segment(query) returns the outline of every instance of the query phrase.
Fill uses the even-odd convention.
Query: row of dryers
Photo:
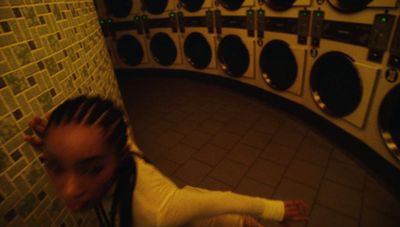
[[[157,0],[127,1],[119,0],[112,4],[102,1],[97,4],[100,16],[108,20],[101,20],[115,68],[155,68],[182,69],[202,72],[235,80],[258,87],[266,91],[285,98],[304,106],[361,140],[400,170],[400,83],[398,79],[400,60],[400,15],[397,0],[359,0],[351,1],[329,0],[260,0],[215,1]]]

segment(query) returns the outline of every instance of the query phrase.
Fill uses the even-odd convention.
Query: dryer
[[[255,40],[254,35],[255,17],[253,8],[256,2],[252,0],[239,0],[235,1],[219,0],[216,3],[216,9],[214,13],[217,37],[217,55],[219,75],[237,79],[250,84],[254,84],[255,74]]]
[[[182,64],[182,54],[179,35],[178,31],[177,14],[175,11],[175,0],[142,0],[144,13],[142,16],[142,21],[147,45],[149,49],[149,54],[152,66],[157,67],[168,67],[180,65]]]
[[[211,73],[215,73],[216,65],[216,39],[214,31],[213,15],[212,6],[213,4],[211,0],[201,0],[197,1],[185,0],[178,0],[177,6],[180,10],[178,13],[179,28],[181,36],[181,45],[183,50],[184,64],[184,68],[190,70],[200,71]]]
[[[289,0],[285,1],[267,0],[263,0],[264,7],[257,9],[257,34],[258,38],[256,48],[256,57],[257,61],[256,66],[257,86],[272,93],[298,103],[302,103],[304,76],[307,59],[308,45],[309,41],[307,40],[311,13],[307,9],[311,4],[311,0]]]
[[[365,138],[367,119],[370,113],[372,100],[373,100],[378,80],[385,66],[383,58],[386,54],[386,48],[391,32],[391,21],[394,14],[398,13],[396,9],[388,8],[370,8],[352,13],[345,14],[332,7],[331,3],[327,1],[322,5],[316,5],[312,14],[311,43],[312,47],[309,52],[305,79],[304,106],[361,140],[367,143]]]

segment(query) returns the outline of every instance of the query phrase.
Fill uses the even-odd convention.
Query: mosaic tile
[[[13,34],[18,42],[22,42],[25,41],[24,38],[24,33],[20,26],[18,24],[16,20],[12,20],[8,21],[9,24],[10,25],[13,32]]]
[[[26,178],[24,178],[20,175],[14,178],[13,183],[20,193],[23,194],[29,191],[30,189],[30,188],[28,184],[25,179]]]
[[[15,17],[20,18],[18,17],[22,17],[22,15],[19,8],[14,8],[12,9],[15,16]]]
[[[31,26],[39,25],[39,22],[38,22],[36,14],[33,8],[31,7],[27,7],[23,9],[23,12],[25,16],[25,19],[28,25]]]
[[[53,5],[52,7],[52,11],[55,16],[56,16],[56,20],[58,20],[62,19],[61,13],[59,8],[58,5]]]
[[[20,44],[14,47],[13,46],[13,50],[18,59],[20,63],[20,65],[24,65],[33,61],[33,57],[30,50],[28,45],[25,42],[24,44]]]
[[[11,162],[12,163],[10,159],[6,153],[2,150],[0,148],[0,172],[2,172],[11,166]]]
[[[37,202],[37,201],[33,193],[29,193],[24,197],[26,198],[22,199],[18,205],[18,210],[19,214],[25,218],[31,213],[35,206]]]
[[[58,67],[53,57],[51,57],[46,59],[45,58],[44,63],[50,75],[53,75],[58,72]]]
[[[44,212],[39,218],[40,223],[42,223],[42,226],[51,226],[52,222],[51,218],[47,212]]]
[[[5,62],[0,62],[0,75],[3,74],[4,74],[9,71],[10,71],[10,69],[7,63]],[[2,87],[0,84],[0,88]]]
[[[49,44],[53,51],[54,51],[58,50],[61,46],[59,42],[59,38],[58,40],[57,35],[50,35],[49,37],[48,35],[48,40]]]
[[[37,180],[42,177],[45,173],[42,166],[36,161],[34,161],[31,165],[27,171],[29,172],[26,175],[26,177],[31,186],[32,186],[39,181]]]
[[[9,153],[17,149],[23,142],[23,138],[22,136],[17,134],[17,135],[13,137],[14,138],[8,140],[6,144],[4,145],[4,149]],[[19,128],[18,125],[17,128]]]
[[[14,34],[10,33],[12,34],[4,34],[0,35],[0,47],[5,47],[3,46],[11,45],[17,42],[17,41]]]
[[[13,112],[13,115],[16,120],[17,120],[21,119],[23,115],[20,109],[17,109],[17,110]]]
[[[29,100],[33,98],[39,96],[37,95],[41,94],[41,91],[39,87],[38,86],[34,86],[28,89],[24,92],[26,98]]]
[[[15,188],[14,187],[6,176],[2,175],[1,177],[0,175],[0,190],[7,196],[9,196],[13,191],[14,193]]]
[[[44,14],[48,12],[45,6],[41,5],[37,6],[34,7],[37,14]]]
[[[21,147],[20,149],[23,155],[26,159],[28,162],[32,162],[35,158],[34,151],[33,153],[33,148],[28,143],[24,143]],[[33,134],[33,131],[32,132]]]
[[[17,71],[17,72],[6,75],[4,78],[6,82],[12,90],[15,95],[16,95],[28,88],[28,84],[27,84],[25,79],[21,71]]]
[[[26,3],[22,0],[10,0],[9,3],[10,1],[11,5],[21,5]]]
[[[38,100],[41,105],[43,112],[47,112],[48,111],[52,108],[53,104],[53,103],[50,92],[45,92],[45,93],[39,96],[38,99]]]
[[[13,164],[6,172],[8,177],[12,179],[13,178],[25,167],[26,167],[27,164],[25,160],[24,159],[20,159],[20,160]]]
[[[11,8],[0,8],[0,20],[7,19],[15,17],[14,16],[13,12]]]
[[[7,108],[1,98],[0,101],[0,117],[7,113],[8,109]]]
[[[0,142],[4,143],[16,135],[19,131],[18,126],[17,128],[11,116],[9,114],[8,116],[0,120]]]
[[[4,21],[2,22],[0,22],[0,27],[2,28],[2,32],[5,33],[10,32],[11,30],[10,26],[9,26],[8,22]]]

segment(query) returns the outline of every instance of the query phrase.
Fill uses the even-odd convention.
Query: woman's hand
[[[26,135],[24,136],[24,140],[32,145],[36,146],[40,146],[43,145],[43,141],[42,138],[45,130],[47,126],[49,116],[51,115],[47,113],[45,118],[35,117],[29,122],[29,127],[33,129],[33,131],[37,134],[35,135],[29,136],[31,135]]]
[[[309,211],[309,207],[304,201],[300,200],[292,200],[288,201],[284,201],[285,213],[284,218],[284,222],[287,221],[304,221],[308,220]]]

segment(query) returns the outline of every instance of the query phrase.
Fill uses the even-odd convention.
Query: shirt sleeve
[[[158,221],[159,226],[179,226],[188,223],[189,221],[204,218],[208,218],[225,214],[245,214],[260,217],[265,220],[282,221],[284,216],[284,206],[283,201],[275,200],[269,200],[258,197],[253,197],[239,194],[228,191],[210,191],[208,190],[187,186],[181,189],[178,189],[174,192],[161,209]]]

